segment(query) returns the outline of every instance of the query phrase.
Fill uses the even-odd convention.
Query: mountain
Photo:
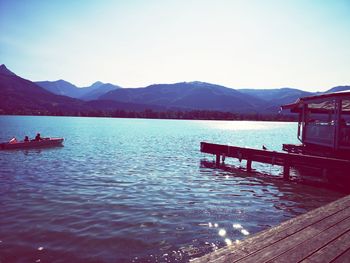
[[[95,82],[91,85],[87,87],[84,88],[91,88],[89,89],[94,90],[98,88],[102,85],[104,84],[104,83],[100,81],[97,81]]]
[[[317,93],[313,93],[291,88],[282,88],[278,89],[239,89],[240,92],[260,99],[265,101],[265,106],[260,109],[264,112],[268,112],[272,113],[274,112],[278,112],[280,106],[286,104],[291,103],[297,100],[298,98],[308,96],[314,95]]]
[[[139,116],[153,116],[148,110],[160,111],[164,112],[168,110],[181,112],[198,111],[215,111],[248,114],[277,114],[281,105],[291,103],[302,97],[318,94],[290,88],[272,89],[242,89],[238,90],[210,83],[196,81],[192,82],[182,82],[171,84],[154,84],[146,87],[136,88],[123,88],[109,83],[95,82],[90,87],[80,88],[64,80],[52,81],[46,81],[35,83],[17,76],[4,65],[0,65],[0,114],[49,114],[78,115],[76,114],[99,116],[128,116],[119,111],[147,111],[151,114]],[[350,90],[350,86],[339,86],[326,91],[331,92]],[[164,114],[159,116],[169,116]]]
[[[96,100],[97,99],[101,96],[109,92],[110,91],[118,89],[122,89],[120,88],[122,87],[115,85],[109,83],[95,82],[95,83],[90,86],[91,87],[82,88],[80,89],[84,92],[77,98],[79,98],[86,101],[92,100]]]
[[[256,97],[265,101],[271,101],[273,100],[285,98],[297,96],[302,96],[307,95],[309,93],[298,89],[286,88],[280,88],[278,89],[238,89],[239,92],[250,95]]]
[[[264,101],[258,98],[244,94],[236,90],[222,86],[208,83],[195,81],[196,82],[183,82],[171,84],[156,84],[141,88],[124,88],[111,91],[99,97],[99,99],[105,100],[106,99],[130,103],[139,103],[163,106],[169,109],[179,108],[191,110],[192,109],[211,110],[232,112],[249,113],[253,113],[257,112],[259,107],[263,105]]]
[[[16,74],[15,74],[11,71],[8,69],[7,68],[3,63],[1,66],[0,64],[0,74],[10,76],[16,76]]]
[[[100,96],[112,90],[117,89],[121,87],[107,83],[106,84],[99,81],[94,83],[88,87],[80,88],[71,83],[64,80],[58,80],[56,81],[40,81],[36,82],[39,86],[54,94],[68,96],[74,98],[78,98],[84,100],[92,100],[96,99]]]
[[[326,91],[325,93],[338,92],[350,90],[350,86],[337,86],[335,87],[334,87]]]
[[[111,111],[121,110],[128,111],[144,111],[148,110],[159,111],[166,111],[166,108],[161,106],[142,104],[127,103],[109,100],[92,100],[86,102],[85,105],[90,107],[94,109],[94,110]]]
[[[127,110],[131,111],[158,110],[165,110],[162,107],[142,104],[132,104],[106,100],[107,101],[89,101],[89,102],[61,95],[57,95],[50,92],[31,81],[22,78],[7,69],[5,65],[0,65],[0,114],[15,114],[50,115],[55,114],[72,115],[76,115],[80,114],[87,115],[92,112],[105,111]],[[88,89],[89,91],[106,90],[115,89],[108,84],[99,83],[99,86],[95,83],[94,87]],[[56,86],[49,82],[51,88],[52,88],[57,92],[62,90],[63,85],[68,89],[72,88],[70,83],[62,80],[57,82],[60,89],[54,89]],[[106,87],[101,86],[106,85]]]
[[[84,103],[78,100],[64,96],[56,95],[40,87],[36,84],[28,80],[22,78],[14,74],[8,74],[8,72],[2,70],[0,73],[0,113],[16,114],[34,114],[32,113],[41,114],[50,113],[63,111],[67,114],[83,110],[88,110]]]
[[[38,85],[48,91],[54,94],[72,97],[73,98],[79,98],[80,94],[81,94],[80,89],[73,84],[64,80],[59,80],[55,81],[40,81],[34,82]]]

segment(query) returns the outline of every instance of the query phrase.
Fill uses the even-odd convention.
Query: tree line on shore
[[[178,110],[156,111],[149,109],[143,111],[139,111],[117,110],[111,111],[95,110],[78,112],[80,111],[53,111],[55,112],[44,110],[22,110],[18,109],[10,112],[0,111],[0,115],[25,115],[48,116],[66,116],[89,117],[101,117],[124,118],[135,118],[158,119],[173,119],[196,120],[241,120],[264,121],[297,121],[297,116],[290,114],[270,114],[248,113],[237,113],[216,111],[198,110],[182,111]]]

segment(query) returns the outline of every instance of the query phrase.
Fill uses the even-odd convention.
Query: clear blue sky
[[[19,75],[32,80],[51,80],[64,79],[80,86],[86,86],[97,80],[109,82],[126,87],[138,87],[156,83],[169,83],[198,80],[219,84],[234,88],[275,88],[288,86],[308,90],[324,90],[337,85],[350,85],[350,0],[181,0],[127,0],[123,1],[111,0],[39,0],[0,0],[0,62]]]

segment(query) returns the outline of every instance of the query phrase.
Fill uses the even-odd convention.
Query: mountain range
[[[80,88],[65,80],[33,82],[22,78],[9,70],[5,65],[0,65],[0,114],[51,114],[74,115],[97,111],[142,111],[146,110],[163,111],[171,110],[184,111],[196,110],[229,112],[240,114],[277,114],[281,105],[294,102],[298,98],[318,94],[323,92],[313,93],[291,88],[269,89],[234,89],[215,84],[197,81],[191,82],[182,82],[171,84],[154,84],[146,87],[134,88],[125,88],[115,85],[98,81],[87,87]],[[350,90],[350,86],[339,86],[330,89],[324,92],[331,92]]]
[[[87,87],[80,88],[71,83],[64,80],[59,80],[55,81],[40,81],[34,82],[39,86],[50,92],[58,95],[62,95],[87,101],[92,100],[98,99],[102,95],[108,92],[116,89],[120,89],[121,87],[109,83],[105,83],[98,81],[92,84],[91,86]]]
[[[0,65],[0,114],[14,114],[53,115],[85,115],[91,112],[120,110],[120,109],[132,111],[142,111],[150,108],[150,106],[145,104],[140,104],[126,103],[108,100],[109,101],[97,100],[86,101],[62,95],[58,95],[41,87],[36,83],[22,78],[13,73],[4,65]],[[56,84],[56,92],[59,93],[59,90],[65,90],[59,85],[62,84],[70,92],[74,92],[74,88],[69,89],[69,83],[65,81],[58,81]],[[99,92],[96,87],[88,88],[91,92],[83,94],[86,96]],[[154,110],[164,110],[162,107],[155,106]],[[53,88],[55,85],[51,85]]]
[[[20,113],[37,111],[38,112],[49,113],[55,111],[63,111],[70,112],[78,107],[82,108],[84,111],[86,109],[81,101],[65,96],[56,95],[39,87],[38,85],[28,80],[22,78],[10,71],[4,65],[0,65],[0,113],[9,113],[13,112]]]
[[[195,81],[197,82],[184,82],[172,84],[156,84],[141,88],[125,88],[111,91],[99,97],[101,99],[106,99],[131,103],[142,103],[154,105],[158,105],[172,109],[180,108],[183,109],[209,110],[244,113],[253,112],[262,105],[261,100],[252,96],[243,94],[239,91],[218,85]]]

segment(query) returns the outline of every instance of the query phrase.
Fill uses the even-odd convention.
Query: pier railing
[[[334,169],[340,170],[350,174],[350,161],[346,160],[308,155],[302,154],[286,153],[274,151],[248,148],[233,146],[201,142],[201,152],[216,155],[216,164],[219,165],[221,158],[223,161],[227,157],[237,158],[239,161],[243,160],[247,160],[247,172],[251,171],[251,166],[253,161],[258,162],[281,166],[283,167],[283,176],[286,180],[290,178],[290,167],[297,166],[301,166],[321,168],[323,170],[323,174],[326,175],[329,170]]]

